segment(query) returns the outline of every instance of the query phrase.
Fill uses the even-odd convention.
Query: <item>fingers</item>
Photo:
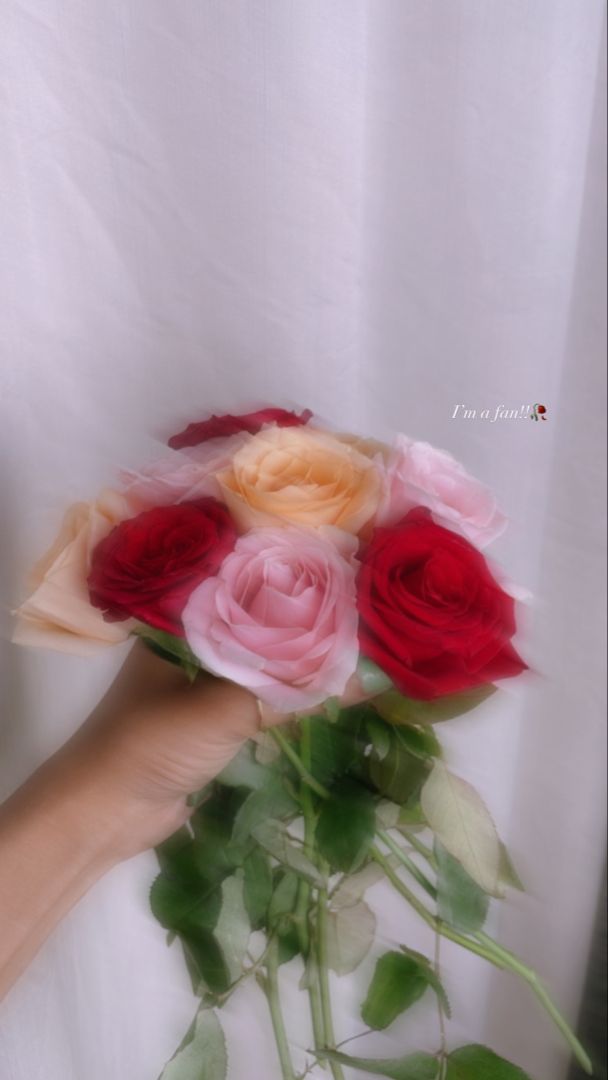
[[[222,741],[229,742],[250,738],[257,734],[261,727],[260,715],[255,697],[247,690],[232,683],[211,676],[199,677],[180,697],[180,705],[187,709],[189,721],[196,728],[209,732],[213,731],[214,736]]]
[[[116,682],[121,684],[123,689],[130,690],[135,694],[144,693],[148,691],[157,692],[186,684],[186,675],[180,667],[155,653],[138,638],[130,652],[117,678]]]

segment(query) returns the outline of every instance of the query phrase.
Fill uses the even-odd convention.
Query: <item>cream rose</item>
[[[382,474],[375,462],[352,446],[328,434],[307,428],[269,428],[252,437],[234,456],[231,468],[219,473],[218,478],[223,496],[234,518],[241,529],[279,524],[285,522],[311,527],[332,525],[354,534],[359,533],[375,514],[382,492]]]
[[[42,646],[85,655],[125,640],[132,629],[133,622],[106,622],[101,612],[90,604],[87,581],[92,551],[116,524],[133,513],[132,507],[121,494],[106,488],[94,502],[74,504],[66,513],[59,534],[51,547],[34,568],[31,575],[32,594],[17,611],[17,625],[12,639],[18,644]]]

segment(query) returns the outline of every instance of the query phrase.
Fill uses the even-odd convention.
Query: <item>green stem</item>
[[[308,992],[315,1049],[321,1049],[325,1044],[324,1027],[319,978],[314,966],[315,957],[311,957],[312,962],[307,973]],[[296,915],[300,946],[305,961],[310,957],[310,917],[312,890],[308,882],[301,878],[299,888]],[[314,846],[315,811],[310,787],[303,781],[301,786],[300,797],[304,822],[304,853],[314,864],[315,860]],[[302,763],[307,773],[310,768],[312,757],[312,735],[310,718],[304,716],[301,721],[301,740],[300,747]]]
[[[404,837],[412,847],[414,847],[429,863],[433,869],[436,869],[437,863],[433,851],[412,833],[404,829],[400,829]]]
[[[510,951],[506,949],[483,932],[479,930],[474,936],[483,945],[490,949],[495,955],[501,959],[505,967],[516,973],[529,984],[536,997],[543,1006],[560,1031],[584,1070],[591,1076],[593,1072],[592,1064],[587,1054],[538,977],[537,973]]]
[[[335,1050],[336,1042],[331,1005],[327,948],[327,921],[328,899],[327,889],[323,888],[318,890],[317,923],[317,955],[319,975],[319,982],[325,1041],[325,1047]],[[336,1062],[330,1062],[330,1067],[334,1080],[345,1080],[343,1071],[340,1064]],[[326,878],[328,876],[329,868],[325,860],[320,860],[319,868]]]
[[[434,901],[437,897],[437,890],[426,876],[416,865],[413,861],[394,840],[386,830],[377,830],[377,835],[386,845],[396,857],[408,870],[418,883]]]
[[[304,783],[320,797],[325,799],[330,797],[330,792],[319,783],[304,765],[301,759],[289,741],[277,727],[269,729],[271,735],[284,754],[296,769]]]
[[[439,1072],[437,1080],[446,1080],[448,1063],[447,1060],[447,1045],[444,1007],[441,995],[436,996],[437,1003],[440,1039],[439,1062]],[[434,961],[434,968],[437,978],[441,980],[441,968],[440,957],[441,935],[436,931],[435,938]]]
[[[281,1008],[278,981],[278,940],[274,939],[270,942],[266,963],[266,969],[267,977],[265,987],[282,1074],[282,1080],[295,1080],[295,1073],[291,1058],[288,1040]]]
[[[526,981],[562,1034],[582,1068],[589,1075],[593,1074],[591,1061],[578,1039],[540,981],[536,973],[513,954],[503,948],[486,935],[478,932],[473,939],[453,930],[442,921],[434,916],[396,874],[387,859],[377,847],[373,846],[370,852],[372,858],[383,868],[386,875],[394,886],[427,924],[436,932],[489,962],[499,969],[512,971]],[[285,755],[295,767],[304,783],[324,799],[330,797],[329,791],[314,778],[291,745],[278,729],[273,728],[271,734]],[[328,1045],[334,1046],[333,1024],[331,1019],[327,965],[319,962],[319,975],[326,1039]],[[424,876],[407,857],[395,843],[397,856],[427,892],[433,887],[427,878],[424,885],[420,879]],[[432,851],[410,833],[404,833],[414,848],[428,860],[432,867],[436,865]],[[318,921],[324,929],[326,922],[327,890],[319,890]],[[344,1080],[340,1066],[332,1064],[332,1071],[336,1080]],[[324,930],[319,929],[319,942],[322,942]]]
[[[252,976],[256,976],[260,969],[264,967],[272,939],[270,938],[263,952],[257,960],[252,961],[251,966],[243,970],[241,975],[234,981],[226,991],[216,997],[217,1002],[220,1008],[227,1002],[235,991],[248,979]]]
[[[590,1076],[593,1072],[590,1059],[574,1033],[541,983],[536,973],[513,954],[499,945],[487,935],[478,932],[473,939],[454,930],[441,920],[435,917],[396,874],[387,858],[381,853],[377,847],[373,846],[370,852],[371,856],[383,869],[388,879],[427,924],[433,930],[471,952],[481,957],[499,969],[512,971],[526,981],[562,1034],[582,1068]]]

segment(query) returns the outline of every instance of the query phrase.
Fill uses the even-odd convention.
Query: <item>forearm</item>
[[[79,764],[78,757],[69,749],[64,749],[47,763],[0,808],[0,999],[4,995],[31,960],[54,927],[96,880],[119,859],[114,813],[94,775]]]
[[[136,646],[110,691],[75,736],[0,808],[0,999],[23,971],[54,927],[97,879],[118,862],[155,846],[183,826],[191,812],[186,797],[214,777],[259,727],[259,715],[255,700],[247,691],[207,676],[190,685],[181,670]]]

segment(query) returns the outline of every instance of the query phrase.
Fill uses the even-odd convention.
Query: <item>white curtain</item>
[[[492,915],[494,931],[537,966],[571,1020],[576,1017],[604,851],[604,723],[601,707],[603,570],[602,437],[605,419],[602,369],[605,217],[603,200],[604,4],[599,0],[47,0],[4,0],[1,11],[2,303],[2,525],[5,638],[27,564],[51,537],[63,506],[113,480],[113,465],[142,462],[185,420],[258,402],[304,405],[347,428],[386,436],[398,429],[449,449],[495,488],[512,526],[493,551],[513,579],[535,594],[522,615],[521,645],[534,671],[481,710],[442,729],[453,767],[481,789],[529,889]],[[57,930],[0,1010],[0,1076],[10,1080],[154,1080],[190,1021],[195,1007],[177,945],[168,949],[146,906],[155,861],[151,854],[119,867],[91,892]],[[94,661],[23,651],[3,645],[2,780],[7,794],[82,721],[122,659],[117,652]],[[485,1041],[542,1080],[563,1080],[567,1059],[558,1035],[521,985],[446,946],[442,957],[454,1012],[450,1042]],[[231,1080],[276,1080],[278,1070],[262,996],[245,989],[226,1010]],[[434,1010],[422,1002],[406,1019],[362,1045],[385,1056],[436,1043]],[[413,917],[381,885],[370,895],[388,941],[430,944]],[[356,1011],[374,956],[355,980],[336,981],[339,1039],[362,1030]],[[283,970],[295,1047],[310,1046],[306,1017],[297,1013],[297,962]],[[547,421],[478,418],[481,409],[514,408],[544,402]]]

